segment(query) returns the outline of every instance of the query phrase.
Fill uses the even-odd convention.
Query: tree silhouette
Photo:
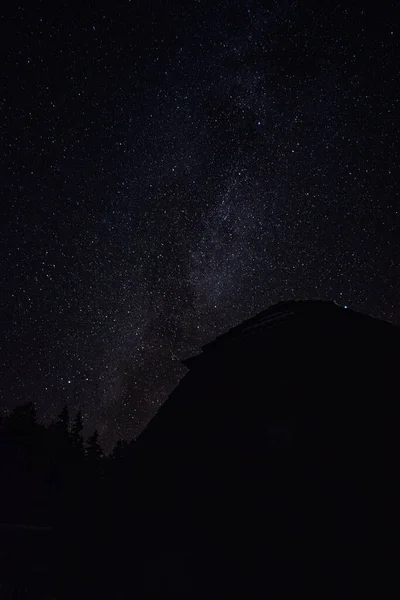
[[[81,411],[78,411],[73,422],[72,429],[71,433],[72,443],[74,447],[79,453],[83,453],[84,443],[82,434],[83,426],[83,420]]]
[[[27,435],[32,434],[36,426],[37,414],[36,407],[33,402],[28,402],[14,408],[10,413],[6,421],[6,426],[9,433],[13,433],[19,435]]]
[[[125,459],[126,457],[127,451],[129,447],[129,443],[125,440],[118,440],[112,451],[111,458],[117,461],[121,461]]]
[[[98,440],[99,436],[97,428],[92,435],[88,438],[87,443],[87,456],[90,461],[96,462],[100,461],[103,456],[103,452]]]
[[[69,424],[69,410],[67,405],[65,405],[62,409],[59,415],[57,422],[56,422],[59,426],[59,428],[66,432],[68,432]]]

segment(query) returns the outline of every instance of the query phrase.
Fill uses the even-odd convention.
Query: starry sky
[[[400,3],[262,1],[152,0],[65,3],[33,2],[9,3],[0,15],[2,59],[0,101],[1,182],[0,227],[0,404],[4,409],[32,399],[44,421],[54,419],[66,402],[73,411],[82,408],[88,432],[97,426],[106,449],[119,438],[134,438],[186,372],[179,359],[196,353],[205,342],[281,299],[326,298],[396,323],[400,322],[399,249],[399,43]]]

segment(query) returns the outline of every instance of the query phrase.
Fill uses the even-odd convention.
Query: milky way
[[[42,4],[10,6],[2,17],[3,58],[1,105],[2,168],[0,384],[1,404],[6,409],[34,399],[44,420],[54,419],[64,404],[83,411],[88,432],[97,426],[107,449],[120,437],[135,437],[186,371],[179,359],[192,354],[213,337],[278,300],[297,298],[329,299],[395,322],[400,321],[399,301],[398,126],[399,3],[388,3],[371,9],[365,3],[297,2],[159,2],[97,3],[95,10],[83,1],[80,8]]]

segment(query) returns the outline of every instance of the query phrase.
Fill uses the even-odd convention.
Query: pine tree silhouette
[[[82,434],[83,426],[83,420],[81,411],[78,411],[75,417],[72,427],[71,436],[73,445],[76,450],[83,453],[84,443]]]

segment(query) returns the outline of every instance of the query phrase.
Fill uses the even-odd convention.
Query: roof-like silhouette
[[[183,551],[216,548],[234,549],[244,561],[248,547],[263,548],[270,553],[284,553],[278,569],[305,569],[307,561],[315,561],[319,570],[339,569],[353,579],[360,576],[358,558],[372,551],[365,532],[376,536],[379,511],[381,544],[394,514],[394,472],[398,447],[396,419],[400,329],[392,324],[330,302],[317,301],[278,303],[203,346],[201,353],[184,361],[189,371],[137,440],[135,447],[137,484],[141,501],[141,521],[136,532],[141,544],[153,551],[158,548]]]

